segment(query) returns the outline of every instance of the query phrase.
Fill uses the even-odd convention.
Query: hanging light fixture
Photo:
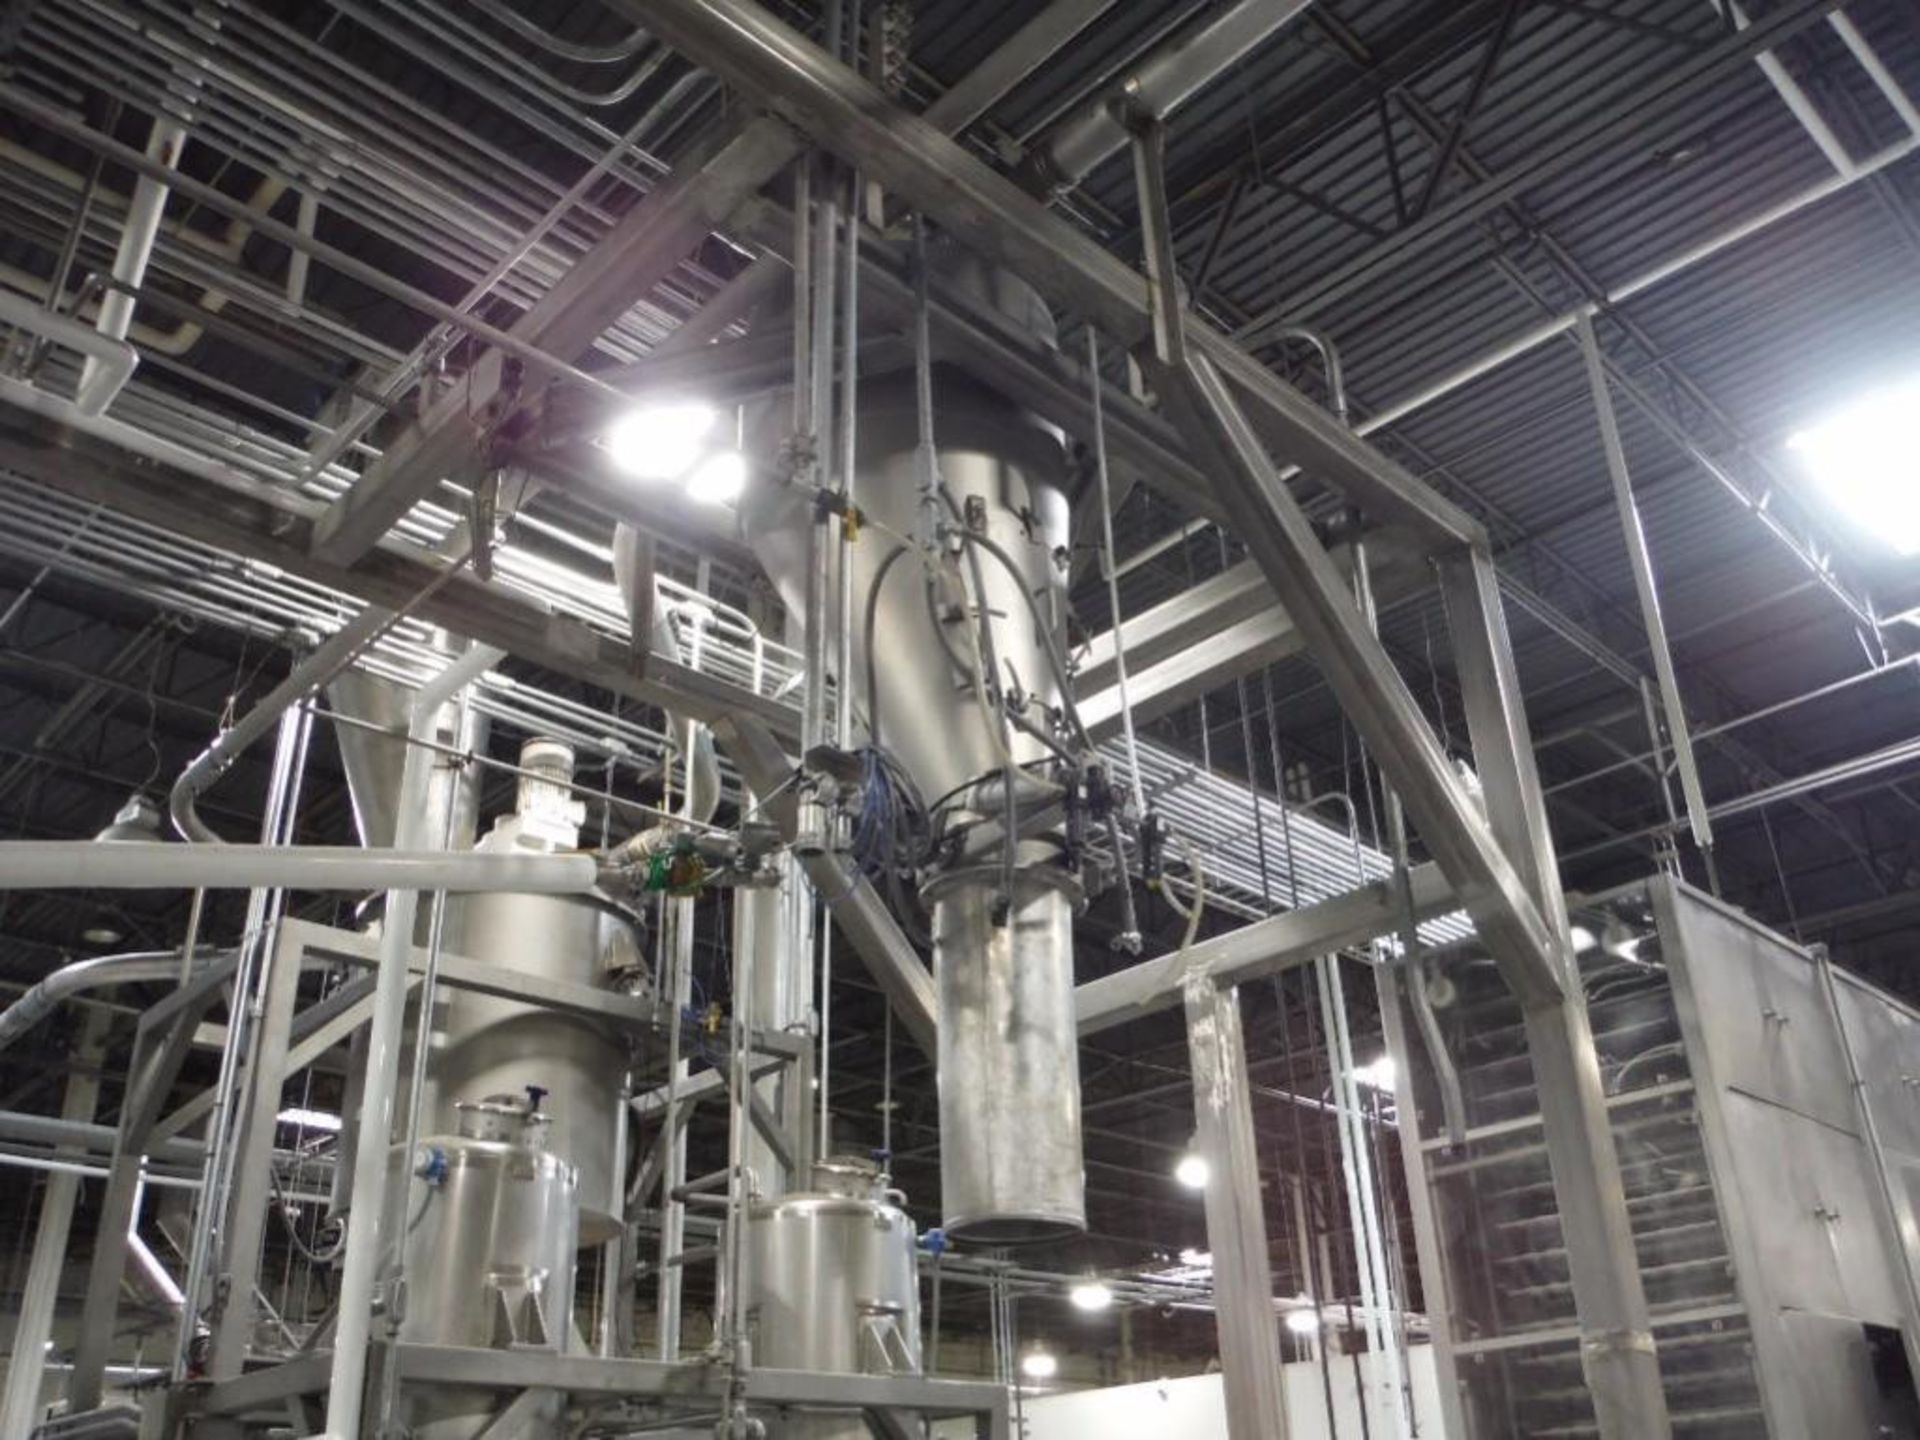
[[[1089,1278],[1074,1285],[1069,1292],[1069,1300],[1075,1308],[1083,1312],[1096,1313],[1110,1308],[1114,1298],[1111,1288],[1096,1278]]]
[[[135,791],[122,806],[109,824],[94,836],[95,843],[159,842],[164,840],[158,807],[144,792]],[[89,946],[104,947],[119,944],[125,937],[124,923],[117,910],[103,900],[97,900],[87,911],[79,933],[81,941]]]

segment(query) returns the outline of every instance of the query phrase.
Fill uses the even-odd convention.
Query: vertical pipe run
[[[285,891],[257,889],[250,894],[242,943],[242,958],[234,976],[199,1202],[195,1210],[183,1307],[172,1370],[176,1382],[187,1375],[213,1261],[224,1235],[233,1180],[233,1150],[237,1142],[237,1103],[243,1075],[257,1063],[264,992]],[[294,839],[294,818],[312,726],[311,708],[300,704],[281,712],[261,837],[263,844],[285,846]]]
[[[723,1300],[717,1326],[728,1357],[729,1375],[725,1415],[730,1423],[744,1415],[744,1393],[752,1356],[747,1324],[750,1278],[745,1234],[754,1197],[746,1160],[751,1126],[753,1027],[760,1022],[753,1002],[755,949],[751,942],[734,946],[733,1005],[729,1067],[728,1185],[723,1258]]]
[[[1582,312],[1576,327],[1636,590],[1655,665],[1668,732],[1678,767],[1692,836],[1712,874],[1713,834],[1661,610],[1650,554],[1633,494],[1624,449],[1607,381],[1604,361],[1590,317]]]
[[[419,986],[411,1072],[405,1093],[407,1109],[400,1154],[411,1157],[419,1138],[434,1024],[434,1003],[447,913],[447,892],[434,891],[430,905],[426,959]],[[431,777],[428,782],[426,804],[429,822],[438,821],[437,848],[452,850],[461,808],[454,799],[460,787],[451,774],[446,785],[436,787]],[[398,1366],[383,1366],[378,1429],[383,1434],[392,1431],[400,1398]],[[412,1173],[410,1163],[388,1174],[387,1208],[393,1212],[405,1205]],[[470,714],[471,689],[462,689],[454,715],[451,733],[456,740],[467,733]],[[404,1281],[407,1246],[397,1245],[390,1284],[396,1291]],[[433,770],[458,767],[460,761],[440,758],[435,751],[428,759]],[[437,712],[426,719],[428,726],[438,733],[442,714]],[[410,943],[414,930],[410,923],[406,934]],[[439,804],[433,803],[437,788]]]
[[[332,1366],[325,1413],[325,1440],[355,1440],[361,1433],[373,1305],[383,1255],[387,1173],[419,891],[398,889],[387,894],[366,1053],[365,1087],[362,1096],[344,1262],[339,1283]],[[416,693],[409,725],[409,741],[396,824],[396,841],[412,849],[425,845],[433,835],[428,800],[436,758],[429,746],[439,705],[498,660],[498,652],[476,645]]]

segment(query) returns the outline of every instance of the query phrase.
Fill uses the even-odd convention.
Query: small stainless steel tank
[[[813,1189],[752,1206],[749,1221],[750,1324],[755,1365],[817,1372],[883,1374],[918,1373],[921,1367],[920,1320],[914,1225],[874,1165],[849,1157],[837,1157],[815,1166]]]
[[[578,1177],[574,1167],[547,1149],[550,1119],[527,1098],[502,1095],[459,1104],[459,1132],[426,1138],[409,1157],[395,1151],[394,1164],[408,1167],[407,1202],[399,1218],[406,1290],[400,1338],[410,1343],[485,1348],[573,1348],[573,1303],[579,1216]],[[408,1422],[414,1434],[434,1440],[460,1440],[483,1430],[502,1402],[499,1391],[437,1387],[409,1401]]]

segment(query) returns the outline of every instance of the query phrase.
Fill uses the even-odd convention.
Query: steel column
[[[0,1436],[26,1436],[39,1414],[39,1398],[44,1383],[45,1361],[61,1277],[67,1265],[70,1229],[81,1176],[63,1170],[47,1175],[27,1279],[14,1326],[4,1396],[0,1398]],[[87,1012],[74,1053],[61,1113],[62,1121],[85,1123],[94,1120],[109,1012],[95,1007]]]
[[[1713,833],[1664,621],[1650,554],[1635,498],[1603,360],[1591,318],[1583,311],[1575,322],[1620,522],[1660,691],[1661,708],[1679,772],[1691,833],[1712,876]]]
[[[128,1234],[134,1218],[146,1146],[154,1124],[190,1050],[199,1017],[220,992],[217,981],[230,972],[230,967],[210,967],[191,985],[176,993],[177,1003],[162,1002],[142,1018],[129,1067],[130,1079],[104,1197],[100,1203],[85,1301],[68,1391],[69,1412],[79,1413],[99,1407],[126,1265]]]
[[[1604,1092],[1582,992],[1573,975],[1565,907],[1494,567],[1488,556],[1475,551],[1446,559],[1441,566],[1452,641],[1489,824],[1553,931],[1548,962],[1569,981],[1555,994],[1521,992],[1525,1029],[1582,1337],[1581,1358],[1601,1436],[1639,1439],[1670,1435],[1670,1425]]]
[[[1201,970],[1189,973],[1183,988],[1195,1114],[1196,1142],[1210,1169],[1205,1195],[1208,1242],[1213,1259],[1214,1310],[1218,1333],[1229,1436],[1234,1440],[1284,1440],[1289,1432],[1273,1296],[1267,1233],[1251,1110],[1249,1081],[1237,990],[1218,988]]]
[[[1402,978],[1408,974],[1405,961],[1381,968],[1376,977],[1383,1033],[1389,1055],[1397,1057],[1395,1091],[1397,1122],[1396,1137],[1407,1182],[1408,1205],[1424,1308],[1429,1321],[1429,1337],[1434,1361],[1442,1436],[1464,1438],[1468,1434],[1461,1402],[1462,1394],[1453,1344],[1452,1276],[1447,1271],[1422,1142],[1424,1137],[1414,1086],[1411,1040],[1405,1020]]]
[[[304,944],[276,925],[264,986],[264,999],[232,1165],[233,1187],[226,1215],[215,1217],[221,1242],[215,1281],[222,1294],[215,1321],[210,1374],[219,1380],[240,1374],[255,1323],[255,1295],[272,1183],[273,1152],[281,1094],[287,1074],[291,1034],[301,975]],[[215,1203],[210,1194],[201,1203]]]

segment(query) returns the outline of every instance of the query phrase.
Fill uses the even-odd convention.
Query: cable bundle
[[[862,764],[860,804],[856,813],[852,839],[853,854],[862,874],[877,884],[884,881],[893,887],[923,861],[931,841],[931,826],[917,787],[896,758],[879,747],[868,747],[858,752]]]

